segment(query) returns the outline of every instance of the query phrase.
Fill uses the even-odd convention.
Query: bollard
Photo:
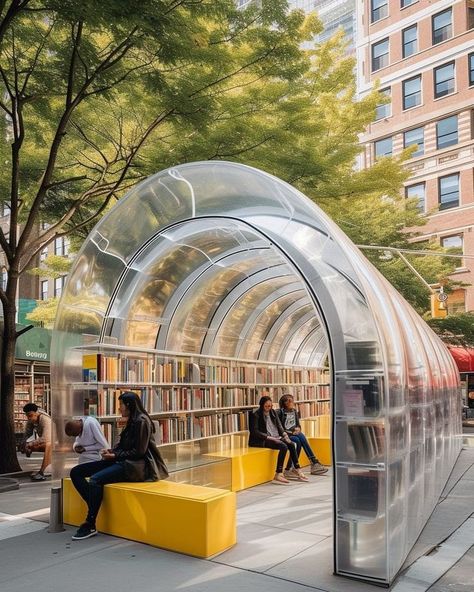
[[[50,520],[48,531],[50,533],[56,533],[64,531],[62,513],[62,494],[61,487],[52,487],[51,490]]]

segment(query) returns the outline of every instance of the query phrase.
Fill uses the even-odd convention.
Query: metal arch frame
[[[246,279],[258,280],[249,285],[245,286],[243,281],[234,288],[219,305],[219,307],[215,312],[208,327],[208,332],[202,344],[201,353],[207,354],[212,352],[214,343],[220,329],[229,313],[235,306],[238,300],[254,289],[260,284],[266,283],[269,280],[278,278],[289,277],[294,275],[291,269],[286,262],[272,268],[261,270]],[[283,274],[268,273],[278,269],[287,271]]]
[[[262,301],[255,310],[259,314],[254,317],[249,317],[242,328],[238,348],[236,349],[235,356],[238,357],[244,345],[247,340],[247,336],[259,321],[261,317],[266,311],[268,307],[291,294],[298,292],[306,293],[300,280],[291,284],[286,285],[279,288],[272,294],[268,296]],[[281,311],[280,316],[284,315],[288,307],[287,307]]]
[[[308,357],[308,365],[310,360],[314,354],[316,348],[322,341],[326,341],[322,328],[319,326],[313,329],[304,339],[298,348],[296,352],[295,357],[297,360],[302,354],[303,350],[305,350],[308,342],[318,331],[321,331],[321,336],[315,345]]]
[[[295,322],[292,326],[292,331],[288,332],[284,340],[281,345],[279,352],[278,359],[281,359],[281,351],[287,349],[289,345],[294,338],[296,333],[301,329],[303,329],[306,325],[310,324],[315,321],[319,323],[319,319],[317,317],[312,311],[308,311],[308,312]],[[292,359],[294,360],[294,355]],[[295,363],[294,361],[291,363]]]
[[[206,275],[215,269],[216,263],[220,262],[229,257],[233,257],[239,255],[244,252],[250,252],[248,250],[231,253],[202,268],[197,269],[193,274],[189,276],[189,281],[182,282],[178,288],[165,306],[164,313],[171,311],[169,317],[168,328],[166,332],[160,330],[156,337],[156,349],[163,349],[166,345],[167,337],[174,318],[180,306],[186,298],[189,292],[197,282],[204,281]],[[256,271],[249,274],[247,269],[247,272],[240,272],[243,277],[240,281],[235,284],[231,291],[237,286],[246,281],[259,271]],[[243,261],[243,258],[238,258],[235,263]],[[261,270],[259,266],[252,269]],[[261,248],[255,250],[261,251]]]
[[[260,355],[262,359],[268,359],[268,350],[272,341],[276,336],[284,324],[290,316],[303,308],[313,305],[312,302],[306,297],[302,297],[296,301],[284,311],[286,316],[279,317],[269,330],[269,331],[265,337],[264,343],[260,351]]]

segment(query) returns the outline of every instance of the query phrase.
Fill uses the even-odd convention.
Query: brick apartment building
[[[401,152],[405,146],[417,145],[416,150],[408,162],[411,176],[405,187],[405,195],[418,197],[421,211],[427,216],[427,225],[420,228],[423,240],[435,241],[445,247],[455,247],[465,254],[474,255],[474,12],[474,1],[430,0],[359,0],[357,15],[357,62],[358,89],[361,96],[370,91],[375,81],[380,81],[380,87],[390,99],[390,103],[378,106],[375,123],[371,124],[361,140],[365,147],[362,166],[369,168],[377,158]],[[461,259],[453,278],[471,284],[470,288],[457,290],[448,300],[448,312],[474,311],[474,259]]]

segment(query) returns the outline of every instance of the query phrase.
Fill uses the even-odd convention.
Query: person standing
[[[52,452],[52,423],[51,418],[45,411],[33,403],[28,403],[23,407],[23,411],[28,419],[22,441],[19,448],[20,452],[24,453],[27,457],[31,456],[32,452],[44,452],[41,467],[38,473],[31,476],[31,480],[35,482],[44,481],[51,476],[47,474],[50,469]]]
[[[89,508],[85,521],[73,536],[72,540],[80,540],[89,538],[97,534],[96,525],[96,519],[102,502],[104,485],[112,483],[127,482],[153,481],[168,478],[168,471],[154,440],[155,427],[150,417],[144,408],[138,394],[131,392],[123,392],[119,398],[121,416],[127,419],[126,425],[121,433],[119,444],[112,449],[102,449],[101,454],[102,460],[80,464],[72,468],[70,474],[72,483]]]
[[[293,468],[291,472],[291,476],[301,481],[308,481],[307,477],[301,470],[299,464],[295,446],[286,434],[276,413],[273,409],[272,399],[268,396],[264,396],[260,399],[258,409],[250,413],[249,426],[249,446],[258,447],[263,447],[278,450],[278,455],[275,475],[273,479],[273,483],[287,485],[291,482],[283,475],[283,468],[286,455],[288,452],[293,463]]]
[[[278,411],[278,415],[286,434],[288,435],[291,441],[295,443],[298,459],[302,448],[311,462],[311,475],[318,475],[326,473],[329,470],[320,463],[312,449],[306,437],[302,432],[300,422],[299,414],[296,408],[293,396],[289,394],[285,394],[280,398],[279,403],[280,408]],[[290,457],[285,470],[285,476],[292,476],[292,460]]]
[[[66,435],[76,437],[73,446],[73,450],[79,454],[79,464],[102,460],[100,450],[109,448],[109,444],[103,433],[98,420],[92,416],[85,416],[82,418],[68,421],[65,426],[65,431]]]

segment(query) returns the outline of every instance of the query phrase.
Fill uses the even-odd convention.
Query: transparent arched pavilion
[[[334,553],[336,573],[385,584],[392,581],[430,515],[458,455],[461,444],[459,381],[457,370],[448,350],[414,311],[327,216],[315,204],[291,186],[262,171],[234,163],[202,162],[177,166],[154,175],[133,189],[96,225],[77,256],[59,306],[53,342],[53,413],[56,422],[82,412],[83,399],[70,385],[81,381],[83,351],[76,344],[129,346],[144,351],[174,352],[315,367],[329,366],[331,385],[332,440],[334,473]]]

